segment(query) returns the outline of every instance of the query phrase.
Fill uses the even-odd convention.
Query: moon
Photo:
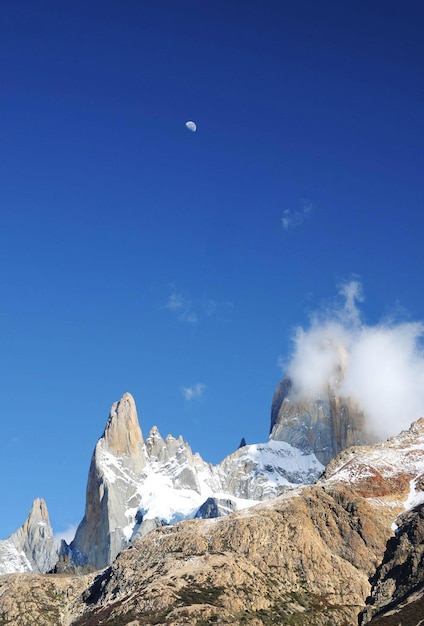
[[[192,121],[187,121],[185,124],[186,128],[192,132],[196,132],[197,128],[196,123]]]

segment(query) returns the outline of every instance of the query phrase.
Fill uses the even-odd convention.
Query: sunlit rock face
[[[129,468],[137,473],[142,470],[145,464],[145,456],[143,448],[143,438],[138,419],[136,407],[134,399],[131,394],[126,392],[119,401],[113,404],[110,413],[102,438],[102,448],[107,452],[117,457],[126,458],[130,460]]]
[[[91,461],[87,485],[85,514],[71,545],[73,562],[83,565],[90,562],[97,568],[103,567],[112,561],[127,542],[126,531],[129,522],[126,512],[133,507],[137,511],[138,502],[137,495],[138,477],[146,463],[144,444],[133,397],[129,393],[125,393],[119,402],[113,403],[103,435],[97,442]]]
[[[340,451],[353,445],[366,445],[378,441],[367,425],[366,418],[362,410],[352,399],[339,396],[335,393],[330,385],[326,385],[319,396],[315,398],[302,398],[296,393],[291,379],[287,375],[280,382],[274,394],[271,410],[271,418],[270,439],[276,441],[285,441],[306,453],[314,453],[320,462],[325,465]]]

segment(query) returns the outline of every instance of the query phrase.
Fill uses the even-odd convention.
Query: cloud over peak
[[[424,353],[423,348],[424,326],[423,322],[403,322],[383,321],[373,326],[363,323],[358,303],[363,301],[362,286],[358,280],[342,284],[339,291],[341,301],[323,313],[314,315],[308,328],[296,328],[293,339],[293,351],[286,372],[292,379],[297,397],[310,398],[319,396],[327,383],[339,395],[353,398],[364,411],[377,435],[384,437],[392,435],[409,426],[412,421],[424,415]]]

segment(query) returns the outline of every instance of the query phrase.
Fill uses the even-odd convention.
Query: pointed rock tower
[[[131,536],[133,524],[128,517],[128,510],[136,516],[138,503],[137,491],[140,474],[146,463],[145,449],[142,435],[138,420],[135,402],[130,393],[125,393],[119,401],[113,404],[103,435],[98,441],[92,456],[87,485],[85,515],[77,530],[75,538],[70,547],[73,561],[78,564],[92,563],[97,569],[105,568],[127,544]]]
[[[58,558],[55,548],[55,544],[53,532],[51,527],[46,503],[43,499],[37,498],[33,503],[28,517],[22,526],[6,540],[3,544],[8,544],[9,550],[18,554],[22,562],[22,567],[12,571],[30,571],[38,573],[45,573],[53,568]]]

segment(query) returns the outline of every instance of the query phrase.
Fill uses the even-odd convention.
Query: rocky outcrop
[[[214,497],[210,497],[205,501],[195,514],[194,518],[199,518],[208,519],[225,516],[235,511],[236,507],[234,501],[230,499],[221,499]]]
[[[95,575],[81,576],[58,576],[30,574],[11,574],[0,577],[0,625],[5,626],[61,626],[70,625],[73,620],[72,615],[72,606],[76,599],[93,581]]]
[[[388,530],[377,513],[364,501],[357,503],[354,513],[349,509],[354,495],[347,490],[331,491],[312,487],[276,500],[272,505],[256,507],[248,511],[213,520],[188,520],[172,528],[158,529],[121,554],[110,568],[96,580],[76,609],[81,612],[73,624],[80,626],[96,623],[110,624],[122,622],[169,624],[179,625],[204,623],[239,624],[353,624],[369,590],[368,578],[383,553]],[[359,530],[361,515],[370,516],[377,532],[373,537],[361,537]]]
[[[321,487],[304,487],[278,498],[273,502],[225,517],[212,520],[188,520],[174,526],[158,528],[120,554],[110,568],[101,573],[83,593],[66,602],[67,621],[60,613],[56,617],[58,623],[75,626],[130,624],[171,624],[175,626],[216,623],[225,624],[261,624],[334,625],[353,624],[369,592],[368,578],[382,556],[389,529],[376,510],[363,499],[359,501],[351,490],[332,488],[328,490]],[[4,611],[5,602],[10,612],[12,591],[6,588],[0,599],[0,619],[11,614]],[[368,517],[375,530],[372,536],[361,533],[361,518]],[[24,611],[25,598],[19,598],[21,605],[20,626],[32,623]],[[51,595],[50,610],[58,610],[57,596]],[[26,593],[30,599],[34,594],[32,588]],[[34,579],[34,584],[39,585],[39,579]],[[45,584],[51,586],[50,577]],[[15,603],[17,598],[13,587]]]
[[[50,570],[59,558],[55,548],[54,534],[51,527],[46,502],[41,499],[35,499],[27,518],[22,526],[5,541],[0,541],[0,574],[18,571],[44,573]]]
[[[424,504],[420,504],[398,518],[397,523],[396,535],[388,541],[383,561],[372,580],[372,592],[367,601],[367,606],[361,615],[360,624],[377,623],[383,619],[387,620],[391,615],[397,624],[409,624],[415,615],[423,616],[422,610],[424,606]]]
[[[376,438],[367,426],[364,414],[358,405],[349,398],[344,398],[337,395],[329,385],[324,388],[319,398],[305,398],[299,397],[290,378],[285,376],[279,384],[274,394],[271,410],[271,417],[270,440],[285,441],[307,453],[313,453],[324,466],[342,450],[354,445],[364,445],[377,442]]]
[[[321,480],[325,482],[343,483],[347,485],[354,485],[355,491],[365,498],[377,498],[380,505],[385,506],[392,511],[392,518],[412,508],[421,501],[424,484],[423,480],[424,456],[424,417],[411,424],[410,428],[391,438],[386,441],[371,446],[355,447],[342,451],[339,455],[328,464]]]
[[[113,403],[105,429],[94,450],[90,466],[87,486],[85,515],[77,530],[75,537],[70,547],[73,562],[83,565],[90,563],[96,568],[102,568],[109,564],[127,543],[132,533],[132,526],[126,515],[129,508],[137,511],[138,506],[137,489],[139,476],[146,463],[144,444],[133,397],[129,393],[125,393],[119,402]]]

